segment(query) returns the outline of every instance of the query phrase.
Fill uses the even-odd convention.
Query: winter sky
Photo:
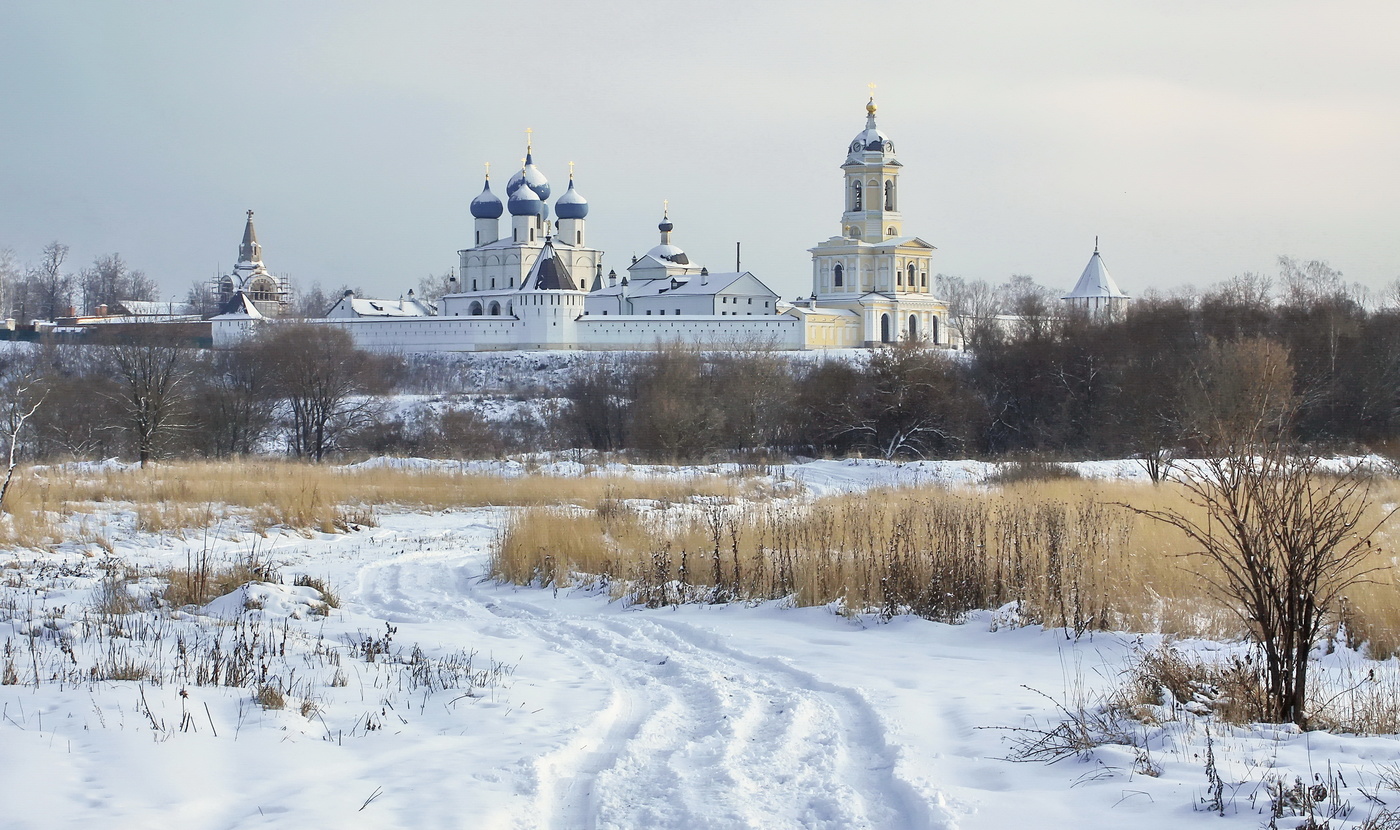
[[[74,268],[113,250],[157,279],[172,297],[233,264],[245,209],[254,208],[268,266],[302,284],[350,285],[394,297],[424,276],[454,267],[473,230],[467,207],[490,161],[498,193],[523,154],[526,127],[534,128],[535,162],[562,194],[571,160],[590,206],[589,239],[618,271],[654,244],[663,200],[669,199],[677,244],[713,271],[732,269],[735,241],[743,242],[743,265],[788,298],[810,291],[809,246],[838,232],[844,148],[863,125],[867,83],[878,83],[879,122],[905,164],[900,191],[906,231],[937,245],[936,271],[999,281],[1016,272],[1062,288],[1074,283],[1099,235],[1108,267],[1129,294],[1187,283],[1203,285],[1246,271],[1272,272],[1278,254],[1327,260],[1349,279],[1378,286],[1400,275],[1400,7],[1391,0],[1230,0],[1003,2],[382,2],[15,2],[0,4],[0,244],[32,262],[51,239],[71,244]]]

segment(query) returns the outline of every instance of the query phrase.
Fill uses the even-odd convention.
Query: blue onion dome
[[[470,205],[470,209],[473,217],[478,218],[496,219],[502,215],[504,209],[501,200],[491,191],[489,177],[487,176],[483,190],[478,196],[473,199]]]
[[[526,185],[542,200],[548,199],[551,193],[551,188],[544,174],[533,164],[532,154],[528,149],[523,168],[512,176],[507,185],[507,196],[513,196],[522,185]]]
[[[875,118],[876,106],[872,98],[866,106],[867,114],[866,127],[851,143],[847,154],[856,154],[866,152],[881,152],[889,154],[894,154],[894,146],[887,136],[877,128]]]
[[[571,174],[567,190],[555,203],[555,211],[558,219],[582,219],[587,216],[589,207],[587,201],[576,189]]]
[[[667,233],[673,231],[675,225],[669,220],[668,216],[663,216],[663,220],[659,223],[658,228],[660,232]]]
[[[519,187],[508,197],[508,212],[513,216],[537,216],[543,213],[544,203],[534,190],[530,187]]]

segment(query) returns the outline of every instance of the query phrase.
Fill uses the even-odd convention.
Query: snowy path
[[[551,591],[496,584],[483,577],[506,511],[485,509],[427,514],[386,511],[379,526],[351,534],[283,535],[251,543],[289,574],[321,576],[340,593],[343,607],[326,618],[299,620],[294,665],[316,713],[256,706],[247,688],[111,681],[0,687],[0,830],[63,827],[145,828],[169,822],[227,830],[328,826],[372,830],[467,827],[500,830],[739,828],[867,828],[883,830],[1001,830],[1006,827],[1179,829],[1184,826],[1259,827],[1267,822],[1267,782],[1343,770],[1356,811],[1335,830],[1352,830],[1375,809],[1358,792],[1380,788],[1381,773],[1400,762],[1400,741],[1270,729],[1218,728],[1212,756],[1230,771],[1226,820],[1199,809],[1205,786],[1202,731],[1171,727],[1153,737],[1149,756],[1118,745],[1054,765],[1008,763],[1005,727],[1044,723],[1058,715],[1052,696],[1114,684],[1136,636],[1104,633],[1077,641],[1034,628],[992,630],[990,613],[955,627],[907,617],[881,623],[773,604],[640,609],[588,591]],[[403,682],[404,659],[419,649],[436,660],[469,655],[475,668],[505,666],[499,685],[425,692]],[[42,594],[30,592],[10,611],[83,609],[96,578],[69,576],[59,567]],[[152,568],[180,564],[203,540],[118,545],[115,555]],[[355,643],[392,634],[394,660],[373,665],[354,654]],[[146,700],[162,723],[178,724],[187,703],[202,718],[191,730],[153,727]],[[348,683],[334,683],[319,646],[340,653]],[[249,540],[223,541],[220,555],[240,556]],[[23,633],[10,622],[10,639],[24,649]]]
[[[361,571],[356,599],[372,614],[392,620],[480,621],[488,614],[510,633],[571,657],[580,672],[606,689],[606,704],[560,746],[535,760],[538,793],[531,812],[541,827],[562,828],[940,828],[952,826],[940,807],[928,803],[895,774],[897,759],[878,716],[858,691],[826,682],[781,660],[748,654],[706,629],[678,621],[660,621],[640,613],[573,614],[556,610],[545,592],[535,602],[511,597],[495,586],[481,583],[483,557],[459,549],[416,553],[370,564]]]

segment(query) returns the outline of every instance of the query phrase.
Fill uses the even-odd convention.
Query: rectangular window
[[[666,314],[665,310],[663,309],[660,310],[660,315],[663,316]]]
[[[648,310],[644,313],[648,316],[650,316],[652,312],[650,311],[652,310]]]
[[[753,298],[751,297],[749,298],[748,299],[748,304],[751,305],[753,304]]]
[[[681,314],[681,310],[680,309],[676,309],[675,311],[675,315],[679,316]]]

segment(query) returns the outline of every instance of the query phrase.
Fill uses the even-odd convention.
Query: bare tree
[[[149,301],[156,299],[156,285],[143,271],[130,269],[119,253],[96,257],[91,266],[82,270],[78,278],[83,313],[94,313],[99,305],[112,305],[124,300]]]
[[[344,295],[347,290],[352,290],[358,295],[364,292],[343,285],[338,289],[327,291],[323,288],[320,282],[316,280],[309,288],[295,290],[290,316],[295,318],[308,319],[322,318]]]
[[[1194,511],[1129,508],[1180,529],[1199,549],[1188,555],[1203,563],[1195,572],[1243,623],[1263,654],[1267,700],[1272,720],[1306,725],[1309,657],[1327,619],[1347,589],[1367,575],[1373,536],[1394,513],[1393,509],[1374,522],[1366,523],[1371,479],[1356,466],[1340,475],[1321,474],[1317,456],[1297,450],[1288,440],[1288,424],[1296,410],[1287,355],[1276,343],[1255,340],[1213,347],[1200,376],[1197,422],[1204,431],[1210,456],[1180,479]]]
[[[52,320],[64,315],[72,302],[74,277],[63,268],[69,249],[67,245],[54,241],[45,247],[41,263],[30,269],[27,279],[29,285],[28,294],[36,306],[26,310],[31,314],[37,314],[45,319]]]
[[[459,288],[454,272],[450,270],[434,276],[431,274],[419,279],[417,295],[421,301],[436,304],[443,295],[456,292]]]
[[[0,487],[0,509],[3,509],[6,496],[10,488],[17,465],[20,436],[26,424],[36,413],[44,401],[44,394],[33,395],[34,387],[31,377],[27,375],[19,380],[15,388],[9,392],[10,401],[5,413],[5,437],[7,444],[7,466],[4,480]]]
[[[1322,634],[1324,624],[1346,590],[1376,569],[1366,567],[1373,550],[1372,537],[1395,512],[1394,508],[1372,523],[1365,522],[1370,493],[1370,477],[1355,467],[1339,476],[1321,474],[1316,455],[1294,454],[1282,439],[1264,443],[1243,443],[1232,454],[1205,460],[1183,483],[1188,501],[1205,514],[1202,520],[1175,509],[1134,510],[1180,529],[1199,549],[1192,554],[1211,566],[1195,570],[1220,601],[1239,617],[1263,654],[1267,698],[1271,720],[1306,725],[1309,657]]]
[[[350,335],[342,329],[331,325],[287,324],[274,327],[259,346],[272,369],[278,389],[288,408],[291,422],[290,443],[293,454],[319,461],[338,448],[340,437],[374,418],[378,406],[371,395],[385,380],[376,361],[368,354],[356,348]]]
[[[114,403],[119,407],[121,428],[128,433],[142,467],[158,454],[164,441],[174,433],[188,427],[186,420],[190,380],[193,373],[193,349],[181,339],[157,325],[141,326],[142,331],[125,337],[123,341],[108,347],[109,372],[115,384]]]
[[[15,316],[15,311],[11,305],[14,293],[20,278],[20,270],[18,266],[14,250],[10,248],[0,248],[0,317],[7,316]]]
[[[277,408],[273,366],[265,357],[264,351],[251,344],[243,344],[236,347],[212,352],[205,363],[194,394],[196,406],[195,420],[198,425],[202,451],[218,457],[251,454],[270,431]]]
[[[981,346],[996,330],[998,323],[997,319],[1004,311],[1001,294],[984,280],[967,280],[961,277],[938,275],[936,281],[941,298],[947,302],[952,325],[957,329],[963,341],[964,348],[975,349]]]

